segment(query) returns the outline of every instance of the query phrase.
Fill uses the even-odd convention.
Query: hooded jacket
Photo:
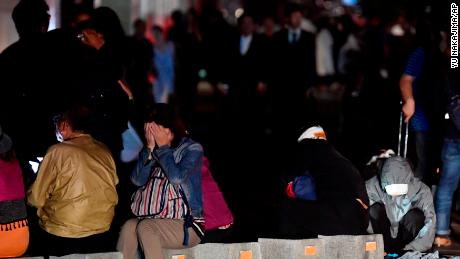
[[[430,189],[418,179],[414,177],[412,170],[407,160],[401,157],[391,157],[386,160],[383,165],[380,176],[375,176],[366,182],[366,187],[371,206],[375,203],[380,203],[384,204],[387,216],[391,225],[391,234],[392,238],[397,238],[399,223],[406,213],[410,210],[416,208],[420,209],[423,213],[425,217],[424,225],[414,240],[405,246],[403,250],[425,251],[432,247],[435,234],[436,219],[432,195]],[[393,197],[385,192],[385,186],[392,184],[408,184],[408,190],[407,194]]]
[[[361,177],[359,172],[351,162],[337,151],[327,140],[319,139],[302,139],[299,143],[295,166],[292,171],[292,175],[287,175],[292,179],[296,176],[303,175],[307,170],[313,176],[316,187],[317,198],[321,201],[325,201],[330,204],[335,204],[341,207],[349,202],[356,202],[356,199],[360,199],[366,206],[369,204],[364,182]]]

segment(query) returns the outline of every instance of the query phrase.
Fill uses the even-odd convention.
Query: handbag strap
[[[191,208],[189,205],[189,203],[184,191],[182,187],[179,183],[178,188],[179,193],[187,208],[187,211],[185,216],[184,217],[184,226],[183,224],[184,236],[183,245],[188,247],[189,241],[189,235],[188,230],[193,224],[193,217],[191,214]],[[165,175],[165,177],[167,177],[165,168],[162,164],[158,156],[152,151],[151,154],[152,154],[152,158],[157,162],[159,166],[163,171]],[[152,172],[150,177],[152,177]]]

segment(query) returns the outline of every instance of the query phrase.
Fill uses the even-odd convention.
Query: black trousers
[[[367,211],[354,199],[344,200],[336,202],[326,201],[317,201],[313,202],[296,199],[286,199],[282,205],[280,218],[281,220],[279,234],[282,238],[295,239],[315,238],[319,235],[359,235],[366,234],[366,230],[369,222]]]
[[[112,231],[108,231],[103,233],[81,238],[69,238],[56,236],[47,232],[40,228],[35,230],[32,237],[31,242],[35,242],[33,251],[30,251],[31,254],[37,256],[62,256],[76,253],[83,254],[107,252],[115,251],[115,245],[118,235]]]
[[[380,203],[374,203],[369,209],[369,215],[371,224],[375,234],[382,234],[384,241],[385,252],[389,253],[392,252],[401,252],[405,246],[415,239],[415,238],[424,225],[425,217],[423,213],[420,209],[415,209],[409,210],[399,223],[398,234],[396,238],[391,238],[390,226],[390,222],[387,216],[384,205]]]

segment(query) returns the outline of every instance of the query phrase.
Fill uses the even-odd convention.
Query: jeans
[[[457,189],[460,177],[460,139],[445,139],[442,152],[442,157],[443,167],[441,177],[437,191],[435,203],[437,219],[436,235],[450,235],[450,223],[453,195],[456,190]]]

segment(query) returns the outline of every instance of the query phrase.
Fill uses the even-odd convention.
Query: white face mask
[[[397,196],[404,195],[408,193],[408,185],[406,184],[392,184],[385,186],[385,189],[386,193],[392,196]]]
[[[61,133],[57,128],[55,133],[56,137],[56,138],[58,142],[63,142],[64,140],[64,138]]]

